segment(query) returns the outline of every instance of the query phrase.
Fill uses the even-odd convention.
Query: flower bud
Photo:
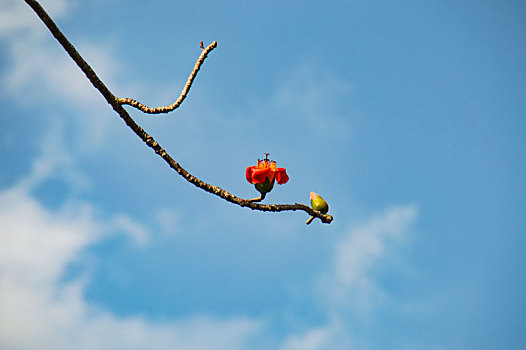
[[[329,208],[328,203],[319,195],[311,191],[310,196],[311,206],[313,210],[319,211],[324,214],[328,213]]]

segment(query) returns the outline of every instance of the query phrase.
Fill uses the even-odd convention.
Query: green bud
[[[263,196],[265,195],[273,189],[274,183],[275,182],[274,180],[270,181],[268,177],[266,177],[264,182],[262,183],[257,183],[256,182],[255,187]]]
[[[311,205],[312,209],[319,211],[324,214],[328,213],[329,208],[328,203],[319,195],[313,192],[310,193],[310,197]]]

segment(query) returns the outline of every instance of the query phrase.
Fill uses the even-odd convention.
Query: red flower
[[[275,179],[278,184],[285,184],[289,179],[285,168],[276,168],[276,161],[270,161],[268,157],[263,160],[258,160],[257,166],[251,166],[247,167],[246,172],[246,178],[249,183],[254,184],[263,184],[267,178],[269,182],[273,184]]]

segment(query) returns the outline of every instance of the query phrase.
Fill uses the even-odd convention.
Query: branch
[[[117,102],[124,105],[125,104],[139,109],[145,113],[152,114],[168,113],[174,110],[179,107],[186,97],[188,93],[197,74],[208,55],[213,49],[217,47],[217,42],[215,41],[205,49],[202,41],[200,44],[202,52],[197,61],[178,99],[172,104],[167,106],[152,108],[148,107],[136,100],[129,98],[117,98]]]
[[[332,216],[323,214],[314,210],[308,206],[300,203],[290,204],[262,204],[240,198],[217,186],[212,185],[205,182],[192,175],[187,171],[177,162],[147,133],[133,120],[126,110],[122,107],[121,103],[99,78],[93,70],[59,29],[39,3],[35,0],[23,0],[30,6],[77,65],[83,72],[91,83],[103,96],[107,102],[120,117],[147,146],[151,148],[174,170],[180,175],[195,186],[220,197],[229,202],[243,207],[247,207],[253,210],[277,212],[302,210],[310,215],[318,218],[325,223],[329,223],[333,220]]]

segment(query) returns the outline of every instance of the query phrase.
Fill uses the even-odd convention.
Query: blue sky
[[[40,2],[116,96],[136,98],[152,106],[171,104],[178,96],[200,52],[199,41],[219,43],[205,63],[180,110],[154,118],[128,107],[130,113],[187,171],[246,199],[258,194],[244,178],[245,168],[267,153],[287,170],[291,181],[268,194],[265,203],[308,203],[310,190],[319,193],[329,202],[333,223],[305,225],[305,212],[261,213],[234,206],[188,184],[127,129],[23,1],[6,0],[0,6],[0,238],[0,348],[5,349],[399,349],[521,349],[526,347],[525,243],[526,173],[526,4],[519,1],[387,1],[269,2],[79,1],[49,0]]]

